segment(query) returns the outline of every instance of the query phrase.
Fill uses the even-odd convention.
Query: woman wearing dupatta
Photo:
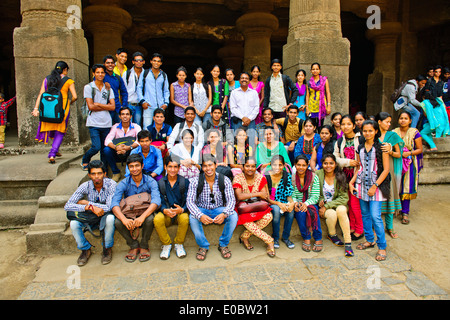
[[[422,138],[420,132],[415,128],[410,127],[412,120],[410,113],[406,111],[401,111],[398,118],[399,128],[392,130],[395,132],[402,138],[405,144],[403,151],[403,171],[400,189],[400,195],[402,207],[402,224],[409,224],[410,199],[411,200],[417,197],[419,173],[423,166],[423,151]]]
[[[49,87],[55,87],[59,89],[63,98],[64,118],[61,123],[40,122],[35,139],[38,142],[44,142],[44,144],[48,144],[49,138],[53,139],[52,147],[48,155],[49,163],[54,164],[56,156],[61,156],[59,150],[66,132],[68,124],[70,112],[70,105],[74,103],[77,99],[74,82],[73,80],[67,77],[69,66],[63,61],[59,61],[50,75],[43,80],[39,95],[36,101],[35,107],[33,110],[32,115],[36,117],[40,115],[38,110],[41,96]],[[72,98],[69,104],[68,95],[69,90],[71,92]]]
[[[235,176],[233,180],[233,184],[238,206],[240,201],[244,201],[256,197],[262,200],[269,200],[269,195],[266,177],[256,171],[256,160],[253,158],[247,158],[245,162],[243,172]],[[253,250],[253,246],[250,244],[249,239],[252,234],[264,241],[267,245],[267,254],[271,257],[275,257],[274,243],[274,239],[263,230],[272,220],[272,210],[269,205],[264,211],[239,214],[238,210],[236,209],[239,215],[237,225],[243,225],[246,229],[240,236],[240,240],[247,250]]]
[[[309,93],[309,98],[307,101],[307,115],[311,118],[317,119],[316,127],[320,128],[323,124],[325,118],[331,111],[331,98],[328,80],[327,77],[320,75],[320,63],[313,63],[311,66],[311,70],[312,76],[309,81],[308,87]]]
[[[283,157],[285,162],[288,166],[288,170],[291,171],[291,163],[287,152],[284,144],[274,139],[275,135],[275,131],[273,127],[266,127],[264,130],[264,141],[259,143],[256,149],[256,158],[258,169],[263,174],[271,170],[271,161],[274,156],[279,155]]]
[[[306,253],[311,251],[311,229],[315,242],[312,251],[319,252],[323,250],[323,245],[321,225],[319,215],[319,209],[318,205],[320,196],[320,182],[318,176],[309,169],[308,170],[309,162],[305,155],[298,155],[295,160],[295,164],[296,172],[293,178],[293,197],[295,204],[295,212],[294,216],[297,221],[303,239],[302,248]]]
[[[424,100],[421,104],[425,114],[427,122],[423,124],[423,128],[420,132],[423,139],[430,147],[430,151],[437,151],[437,147],[433,141],[432,133],[434,132],[436,138],[444,137],[450,134],[449,120],[443,100],[440,98],[434,98],[430,92],[426,92],[424,96]]]
[[[385,216],[386,229],[392,238],[399,238],[393,227],[394,214],[400,212],[402,208],[399,194],[402,175],[403,162],[402,157],[404,142],[398,134],[392,131],[388,131],[391,125],[392,116],[386,112],[381,112],[376,115],[376,121],[378,122],[381,134],[379,140],[382,144],[382,150],[390,155],[389,159],[390,163],[390,198],[382,203],[381,211]]]

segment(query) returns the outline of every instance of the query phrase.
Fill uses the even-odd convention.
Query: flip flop
[[[308,244],[304,242],[302,242],[302,250],[306,252],[310,252],[311,250],[311,245],[310,243]]]
[[[138,253],[139,253],[139,248],[137,249],[132,249],[129,251],[125,257],[125,261],[132,263],[132,262],[136,261]],[[133,250],[137,250],[136,253],[132,253],[132,251],[135,251]]]
[[[377,253],[375,257],[376,260],[379,261],[385,261],[387,257],[387,255],[379,253]]]
[[[139,256],[139,261],[141,262],[145,262],[149,260],[150,258],[150,251],[148,251],[141,253]]]

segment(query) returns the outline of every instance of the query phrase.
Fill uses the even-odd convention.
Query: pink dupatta
[[[323,76],[319,76],[319,82],[317,85],[315,81],[314,82],[314,77],[311,77],[309,83],[309,87],[316,91],[320,91],[320,96],[319,107],[320,105],[319,114],[319,120],[326,117],[326,113],[325,92],[325,86],[327,78],[327,77]]]

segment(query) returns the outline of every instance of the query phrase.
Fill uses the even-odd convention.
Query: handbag
[[[66,214],[67,219],[71,221],[71,220],[75,220],[80,222],[84,224],[87,231],[88,231],[95,237],[100,239],[101,235],[95,234],[92,229],[92,227],[97,225],[100,223],[101,217],[98,216],[91,211],[89,210],[90,211],[79,212],[71,211],[67,211]]]
[[[146,192],[142,192],[144,193],[135,194],[121,200],[119,204],[120,209],[126,218],[134,220],[139,217],[147,210],[151,203],[151,195]],[[134,230],[130,230],[131,235],[134,241],[139,235],[139,230],[137,230],[137,235],[134,234]]]
[[[259,200],[259,198],[255,197],[244,201],[240,201],[237,206],[238,215],[239,214],[243,214],[261,212],[267,210],[270,206],[268,202],[263,200]]]

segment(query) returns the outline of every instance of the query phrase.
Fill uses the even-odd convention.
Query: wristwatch
[[[374,183],[377,188],[379,187],[379,184],[375,182],[376,183]]]

